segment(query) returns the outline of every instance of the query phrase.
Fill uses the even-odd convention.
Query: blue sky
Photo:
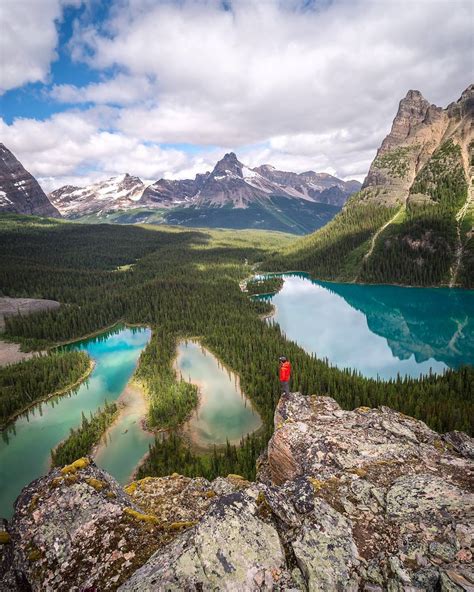
[[[5,92],[0,99],[3,119],[10,125],[16,117],[32,117],[38,119],[44,119],[59,111],[65,110],[69,106],[49,100],[44,93],[52,88],[52,84],[72,84],[80,86],[85,86],[101,79],[102,73],[91,68],[86,64],[71,59],[71,54],[67,46],[73,34],[73,26],[75,21],[87,19],[90,23],[92,18],[98,27],[103,22],[107,14],[106,2],[92,4],[95,8],[92,14],[85,4],[77,6],[65,6],[60,17],[55,22],[55,27],[57,31],[56,58],[51,61],[49,68],[48,81],[27,83],[22,86],[14,88]]]
[[[443,106],[456,99],[473,79],[473,44],[474,4],[469,0],[264,0],[179,0],[3,0],[0,9],[1,95],[0,141],[4,142],[49,191],[65,183],[84,184],[127,171],[150,181],[163,176],[185,178],[210,169],[226,150],[234,150],[243,161],[253,167],[268,162],[282,169],[327,171],[341,177],[362,179],[396,112],[398,102],[410,88],[420,89],[428,100]]]

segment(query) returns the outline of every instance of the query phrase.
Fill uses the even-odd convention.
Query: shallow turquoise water
[[[301,274],[284,275],[285,281],[282,290],[273,297],[263,297],[276,305],[276,315],[272,318],[279,323],[286,336],[307,350],[341,368],[351,368],[359,370],[364,376],[389,378],[399,375],[417,376],[431,372],[442,373],[447,367],[456,368],[464,364],[474,364],[474,291],[454,289],[405,288],[392,286],[378,286],[346,284],[313,281]]]
[[[236,376],[229,372],[221,366],[213,355],[198,344],[193,342],[182,343],[178,345],[177,367],[183,379],[198,385],[200,392],[200,401],[197,409],[185,426],[184,430],[196,446],[205,448],[215,445],[225,444],[227,439],[231,443],[238,444],[242,437],[257,430],[261,425],[260,417],[244,394],[241,393]]]
[[[103,405],[105,401],[112,402],[120,396],[136,367],[140,354],[150,339],[151,330],[142,328],[127,328],[120,326],[113,330],[92,338],[71,344],[66,348],[85,350],[95,362],[95,366],[87,381],[80,386],[75,393],[57,398],[37,406],[26,415],[19,418],[8,431],[2,432],[3,438],[0,442],[0,516],[9,517],[12,512],[13,503],[23,486],[47,471],[50,458],[50,450],[68,435],[70,430],[80,424],[82,411],[87,415]],[[120,461],[116,476],[120,480],[132,473],[134,467],[146,451],[149,444],[137,436],[139,445],[126,454],[119,454]],[[132,425],[132,429],[140,430],[138,423]]]

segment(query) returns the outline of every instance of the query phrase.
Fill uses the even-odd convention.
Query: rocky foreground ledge
[[[17,501],[14,518],[0,536],[0,560],[1,590],[66,591],[104,591],[218,590],[241,591],[286,590],[333,591],[473,591],[474,440],[459,431],[439,436],[423,423],[386,408],[344,411],[329,397],[306,397],[293,393],[280,399],[275,416],[275,433],[259,463],[258,480],[252,484],[235,475],[210,481],[176,475],[162,478],[146,478],[122,489],[116,481],[86,458],[40,478],[24,489]]]

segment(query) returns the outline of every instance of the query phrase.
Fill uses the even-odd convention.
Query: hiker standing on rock
[[[285,356],[279,356],[279,376],[282,393],[289,394],[289,388],[291,372],[291,365]]]

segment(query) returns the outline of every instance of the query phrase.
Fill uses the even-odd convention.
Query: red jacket
[[[290,378],[291,370],[291,366],[289,361],[283,362],[280,367],[279,378],[281,382],[285,382],[289,380]]]

